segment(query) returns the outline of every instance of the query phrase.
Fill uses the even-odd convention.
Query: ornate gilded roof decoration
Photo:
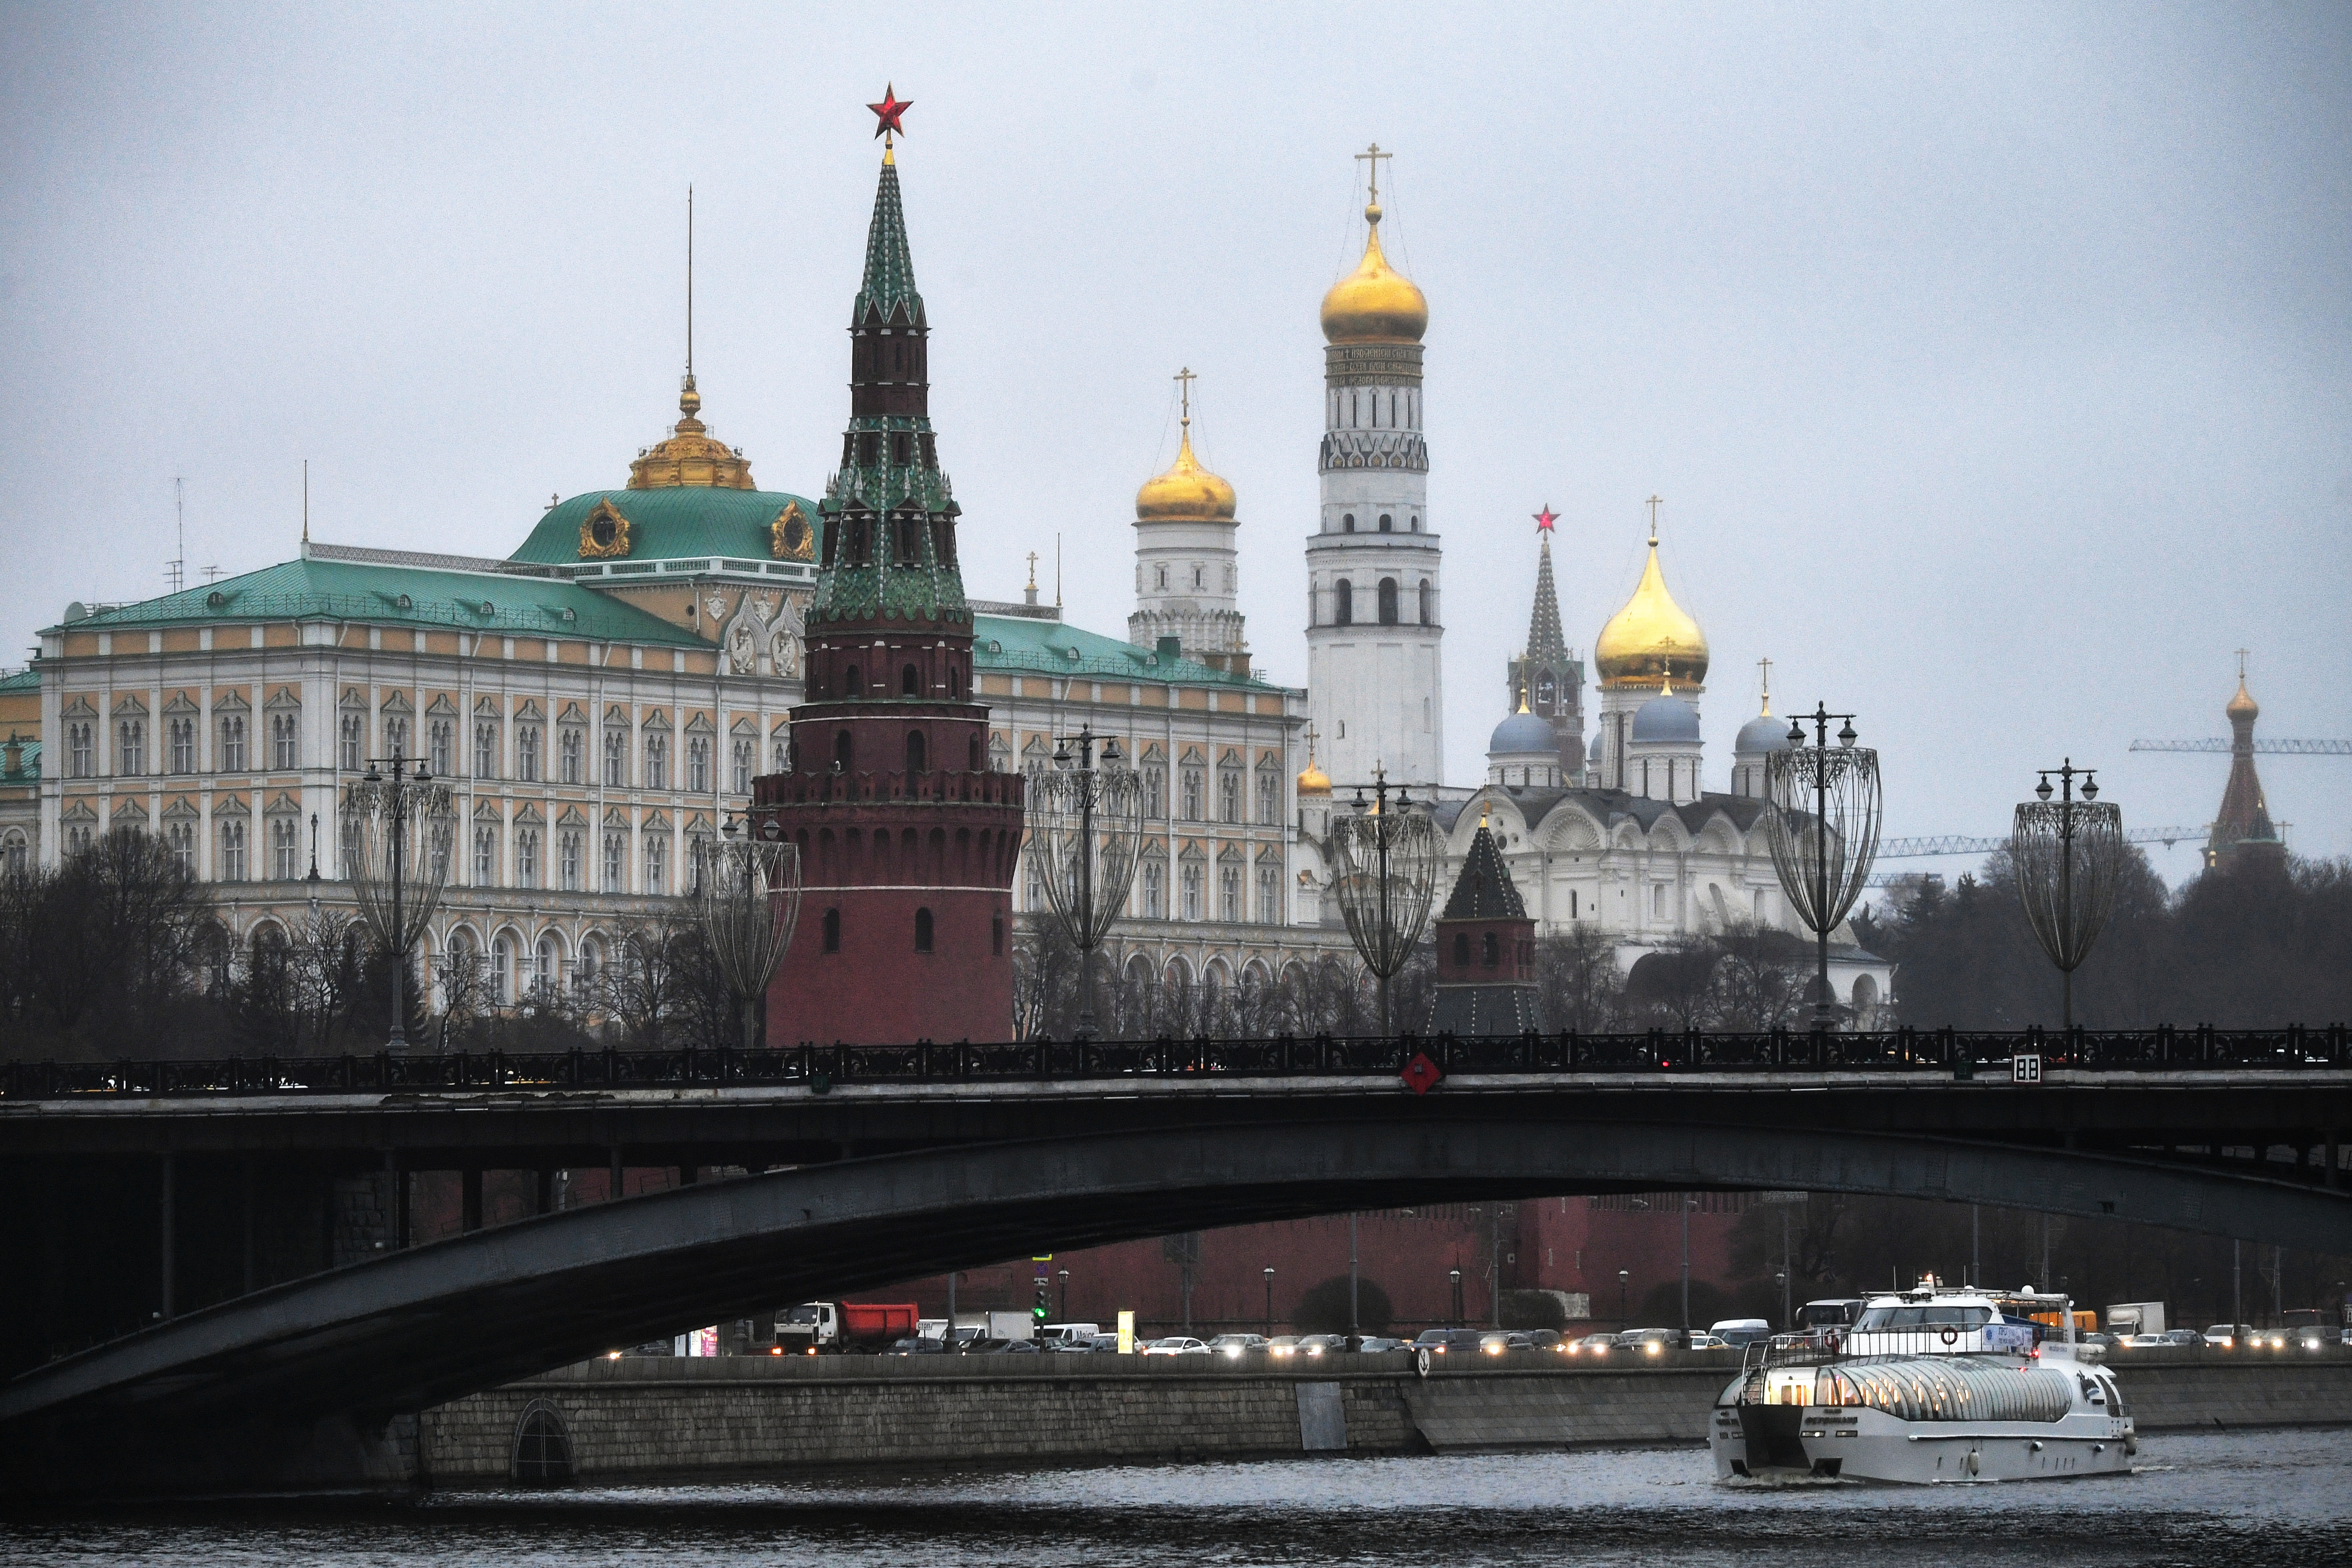
[[[805,562],[814,561],[814,532],[797,500],[790,501],[770,526],[771,554],[775,559]]]
[[[584,560],[626,557],[631,550],[630,523],[607,497],[600,500],[582,521],[579,542],[579,557]]]
[[[700,400],[691,372],[685,376],[679,404],[681,415],[671,437],[645,450],[630,464],[629,489],[694,487],[753,489],[748,459],[739,451],[709,436],[707,426],[698,418]]]
[[[1328,289],[1321,308],[1321,326],[1328,343],[1418,343],[1425,331],[1429,316],[1425,298],[1416,285],[1389,266],[1380,244],[1378,228],[1383,216],[1377,195],[1377,162],[1390,156],[1374,144],[1369,152],[1355,156],[1370,161],[1373,174],[1365,216],[1369,226],[1365,251],[1357,269]]]
[[[1137,493],[1136,509],[1138,521],[1188,521],[1230,522],[1235,519],[1236,498],[1232,485],[1197,462],[1190,438],[1189,383],[1196,377],[1186,368],[1175,377],[1182,387],[1183,411],[1179,455],[1171,468],[1145,483]]]

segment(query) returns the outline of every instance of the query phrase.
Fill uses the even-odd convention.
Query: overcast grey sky
[[[866,104],[889,81],[913,104],[901,165],[918,273],[933,323],[933,411],[961,502],[971,591],[1016,597],[1024,553],[1064,541],[1071,618],[1118,636],[1131,603],[1131,493],[1173,455],[1171,372],[1196,369],[1202,456],[1238,488],[1251,644],[1274,679],[1304,680],[1302,538],[1313,525],[1320,413],[1318,300],[1360,247],[1360,147],[1394,149],[1390,253],[1427,291],[1430,514],[1445,544],[1449,773],[1473,782],[1528,613],[1537,509],[1561,513],[1556,564],[1570,640],[1585,647],[1639,574],[1646,496],[1660,493],[1668,582],[1713,644],[1706,715],[1714,788],[1768,654],[1780,712],[1825,697],[1885,753],[1890,833],[2000,832],[2040,765],[2092,761],[2132,824],[2204,824],[2221,795],[2224,758],[2126,754],[2134,736],[2218,736],[2242,645],[2269,736],[2351,735],[2352,9],[2344,5],[1639,6],[733,7],[727,5],[349,7],[8,6],[0,205],[0,522],[9,665],[69,600],[157,594],[173,545],[173,476],[186,476],[188,561],[247,571],[293,552],[304,457],[318,539],[504,555],[556,493],[620,485],[628,458],[676,417],[685,184],[698,186],[697,369],[708,417],[769,489],[819,494],[846,414],[846,325],[879,157]],[[2305,854],[2352,854],[2352,760],[2264,759],[2269,799]],[[2187,846],[2157,859],[2176,881],[2195,865]]]

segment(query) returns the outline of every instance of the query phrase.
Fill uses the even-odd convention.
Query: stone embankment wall
[[[553,1414],[569,1446],[574,1477],[583,1480],[760,1475],[825,1466],[1149,1462],[1291,1456],[1569,1448],[1702,1442],[1712,1402],[1738,1370],[1736,1356],[1701,1352],[1616,1367],[1538,1362],[1419,1376],[1405,1356],[1332,1356],[1295,1370],[1178,1358],[1023,1357],[629,1358],[586,1363],[449,1404],[419,1417],[415,1445],[423,1480],[443,1486],[504,1482],[511,1474],[517,1431],[534,1407]],[[2117,1367],[2141,1430],[2352,1423],[2352,1353],[2287,1361],[2150,1351]]]

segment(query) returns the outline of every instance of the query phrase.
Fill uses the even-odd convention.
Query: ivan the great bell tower
[[[807,622],[806,702],[792,711],[793,770],[755,781],[754,831],[798,846],[804,890],[797,930],[767,996],[770,1045],[1007,1038],[1013,1008],[1011,889],[1023,833],[1023,777],[986,771],[988,710],[972,700],[972,621],[956,560],[957,508],[928,417],[927,316],[916,289],[892,145],[906,104],[888,92],[876,110],[886,145],[861,287],[852,308],[852,408],[840,465],[819,508],[824,526],[820,576]]]

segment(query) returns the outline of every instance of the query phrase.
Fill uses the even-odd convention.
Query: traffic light
[[[1045,1322],[1049,1315],[1048,1286],[1046,1279],[1040,1275],[1035,1283],[1035,1295],[1033,1309],[1033,1319],[1039,1324]]]

